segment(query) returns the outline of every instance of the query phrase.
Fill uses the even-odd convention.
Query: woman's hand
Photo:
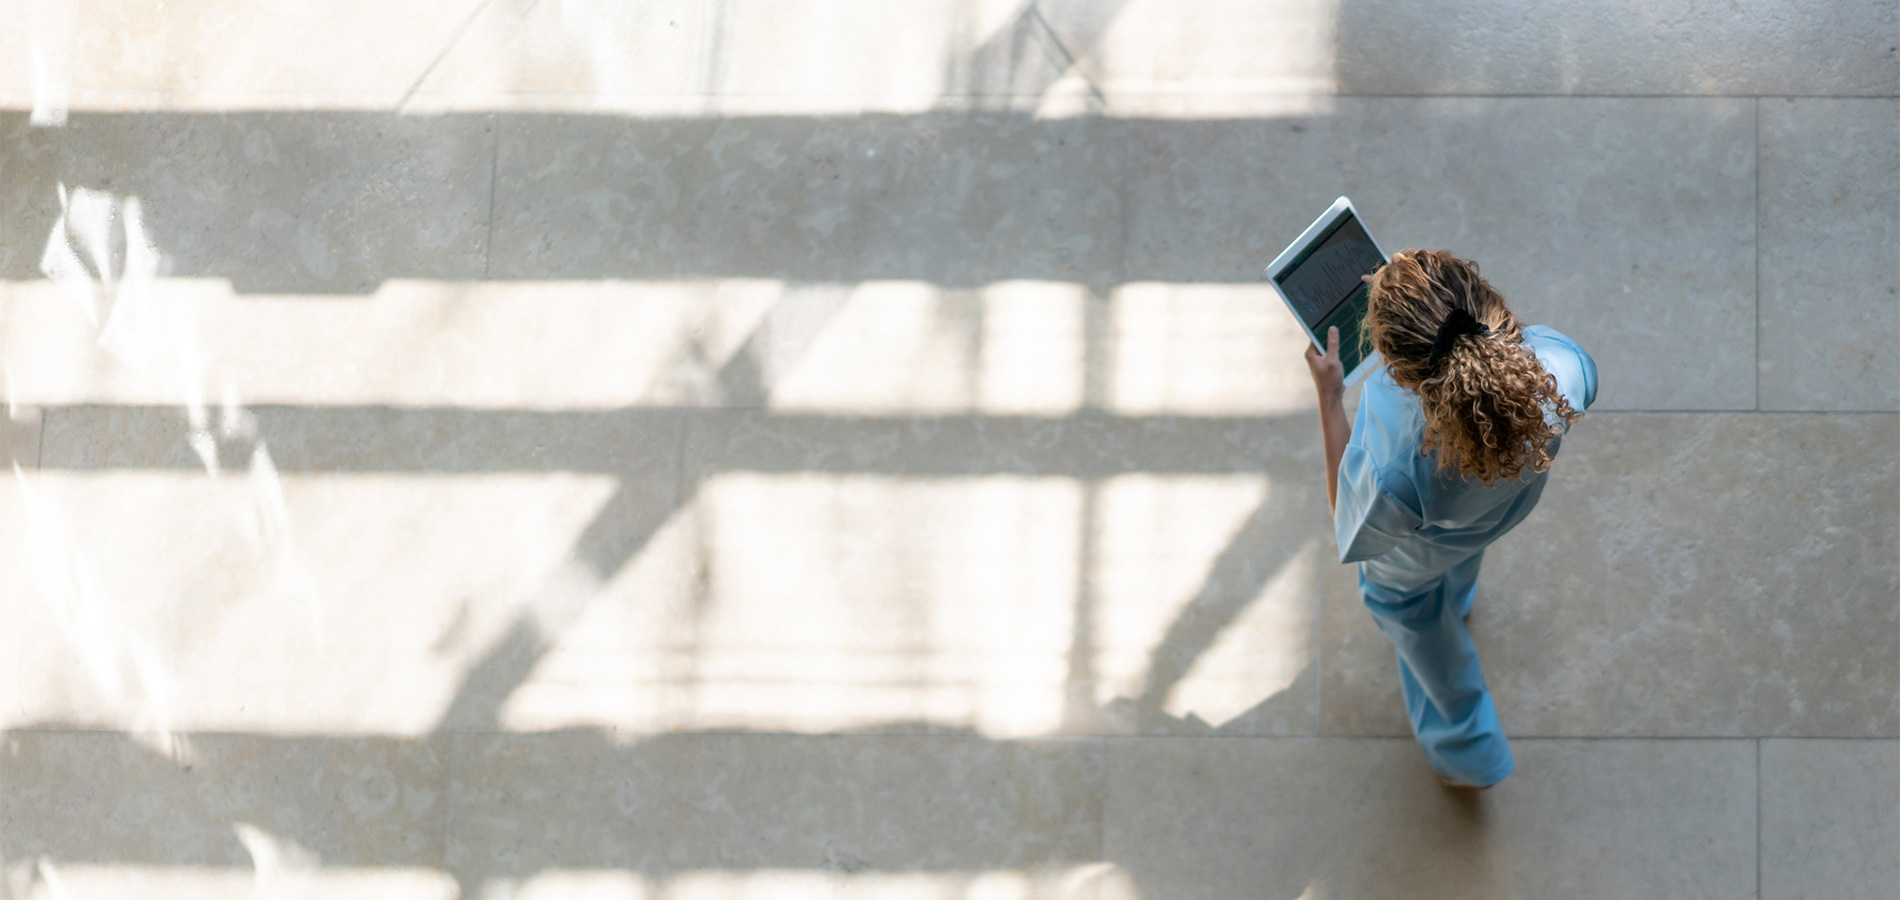
[[[1342,366],[1338,357],[1339,335],[1337,327],[1330,327],[1327,333],[1327,349],[1323,354],[1314,346],[1310,345],[1306,348],[1305,357],[1321,401],[1335,401],[1343,396],[1344,391]]]

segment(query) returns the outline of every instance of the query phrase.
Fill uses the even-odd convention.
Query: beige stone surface
[[[1058,40],[1064,56],[1075,61],[1070,71],[1096,91],[1109,115],[1148,118],[1211,118],[1272,115],[1324,109],[1336,90],[1337,4],[1334,0],[1113,0],[1109,2],[1058,0],[1033,4]]]
[[[585,733],[457,737],[448,824],[448,867],[464,879],[521,879],[546,870],[619,869],[657,880],[707,870],[736,878],[762,870],[808,870],[842,883],[857,874],[913,872],[937,878],[987,870],[1046,871],[1100,859],[1103,829],[1103,746],[1093,741],[995,742],[972,738],[836,736],[815,738],[764,734],[680,735],[635,740]]]
[[[9,859],[50,860],[54,866],[107,863],[154,867],[256,868],[266,874],[327,866],[402,869],[442,867],[450,771],[448,741],[202,734],[55,733],[12,731],[0,738],[0,811]]]
[[[1752,741],[1520,741],[1515,750],[1518,773],[1498,787],[1473,795],[1439,787],[1410,740],[1322,740],[1132,739],[1109,742],[1104,854],[1127,878],[1114,897],[1461,897],[1746,896],[1754,886],[1754,747]]]
[[[911,721],[1008,735],[1077,730],[1205,730],[1218,726],[1245,733],[1311,733],[1314,720],[1314,593],[1323,516],[1285,513],[1318,510],[1317,447],[1305,417],[952,417],[910,420],[727,413],[694,418],[685,453],[706,560],[699,636],[704,697],[723,702],[702,712],[707,726],[887,727]]]
[[[1112,284],[1120,245],[1119,143],[1102,120],[1033,121],[1018,116],[946,114],[905,117],[767,117],[706,120],[650,120],[571,116],[505,117],[499,150],[491,276],[499,278],[675,278],[689,276],[756,277],[808,283],[923,282],[949,289],[1017,279]]]
[[[74,83],[78,88],[153,91],[373,92],[398,97],[418,81],[458,35],[458,26],[483,5],[477,0],[456,0],[448,3],[400,2],[377,6],[372,27],[367,27],[362,9],[319,3],[283,2],[261,6],[218,0],[170,0],[164,3],[116,3],[103,0],[77,0],[81,26],[77,30]]]
[[[94,282],[95,303],[109,303],[153,278],[170,275],[226,278],[239,292],[367,293],[388,277],[475,279],[483,273],[495,122],[490,116],[406,117],[389,114],[248,112],[179,114],[78,114],[62,129],[27,131],[18,138],[32,151],[21,160],[13,196],[31,215],[9,226],[7,276],[23,280],[54,272],[60,281]],[[105,322],[109,309],[99,308],[92,317]]]
[[[678,419],[624,416],[577,425],[593,437],[550,452],[547,417],[440,410],[215,410],[199,432],[182,411],[156,407],[64,408],[52,415],[45,471],[25,482],[5,517],[5,532],[26,549],[26,565],[9,573],[8,613],[51,640],[28,641],[15,658],[22,674],[3,709],[14,723],[243,731],[417,734],[436,728],[499,728],[502,707],[552,641],[593,605],[630,606],[662,617],[683,595],[682,534],[667,529],[677,505]]]
[[[4,441],[5,463],[10,466],[16,466],[23,470],[37,469],[39,459],[41,428],[43,410],[33,406],[9,404],[5,412],[4,419],[0,419],[0,438]]]
[[[1900,278],[1891,262],[1900,237],[1900,100],[1778,98],[1761,100],[1760,400],[1763,409],[1844,410],[1900,410]]]
[[[1890,95],[1900,90],[1900,54],[1895,51],[1897,5],[1890,0],[1856,3],[1767,2],[1718,7],[1686,0],[1626,0],[1588,5],[1439,0],[1399,6],[1367,0],[1341,0],[1337,16],[1339,89],[1349,93],[1400,94],[1521,94]]]
[[[1882,349],[1895,227],[1896,2],[1379,4],[1360,0],[491,0],[353,7],[302,0],[0,0],[0,442],[22,471],[0,488],[0,896],[558,898],[1745,897],[1847,896],[1894,881],[1891,743],[1900,735],[1900,425]],[[1527,320],[1555,325],[1596,354],[1603,386],[1535,516],[1491,551],[1473,623],[1519,769],[1495,790],[1461,800],[1434,785],[1399,708],[1391,653],[1333,554],[1303,339],[1259,269],[1339,193],[1354,197],[1387,247],[1447,247],[1477,259]],[[1789,323],[1819,317],[1849,324],[1835,337]]]
[[[0,201],[10,213],[0,219],[0,276],[12,281],[40,278],[39,266],[50,229],[61,211],[56,176],[61,130],[34,126],[29,112],[0,111],[0,144],[7,151],[0,154]]]
[[[1069,64],[1056,37],[1029,5],[1006,0],[892,4],[852,0],[815,4],[669,2],[637,5],[570,0],[560,3],[497,3],[484,7],[421,85],[414,104],[446,103],[459,106],[550,102],[686,115],[829,114],[873,112],[919,112],[943,107],[1035,109],[1049,99],[1089,99],[1079,77],[1063,80]]]
[[[1900,740],[1769,740],[1761,742],[1761,896],[1766,900],[1815,897],[1870,898],[1889,896],[1893,886],[1900,883]]]
[[[53,281],[16,282],[0,288],[0,341],[4,341],[10,390],[19,401],[45,405],[138,404],[205,404],[358,406],[453,407],[468,409],[578,410],[753,402],[761,398],[729,398],[721,392],[718,370],[734,359],[759,319],[788,293],[783,285],[768,281],[656,282],[482,282],[393,279],[362,295],[241,294],[222,278],[160,278],[144,283],[135,308],[153,313],[131,341],[101,343],[102,329],[64,287]],[[1051,403],[1050,389],[1021,363],[994,374],[1008,381],[990,392],[997,403]],[[139,353],[140,349],[170,348],[174,335],[189,353]]]
[[[1890,415],[1593,414],[1573,428],[1535,514],[1487,553],[1471,627],[1507,732],[1520,735],[1893,736],[1900,731],[1900,707],[1891,688],[1900,676],[1900,552],[1900,477],[1891,448],[1900,434],[1900,419]],[[1405,733],[1391,650],[1361,607],[1345,566],[1327,594],[1324,641],[1326,734]]]
[[[435,95],[463,95],[492,103],[505,92],[641,95],[652,98],[706,93],[708,30],[717,19],[715,5],[679,0],[637,4],[585,1],[552,3],[500,0],[476,7],[451,45],[444,46],[434,68],[414,79],[424,105]]]
[[[1526,321],[1551,325],[1576,339],[1595,357],[1602,377],[1598,405],[1613,409],[1753,409],[1755,318],[1753,291],[1754,121],[1752,101],[1724,99],[1341,99],[1328,114],[1276,119],[1130,124],[1130,181],[1126,277],[1137,282],[1257,282],[1265,265],[1338,195],[1351,195],[1383,249],[1446,248],[1474,260]],[[1699,352],[1682,353],[1686,335]]]

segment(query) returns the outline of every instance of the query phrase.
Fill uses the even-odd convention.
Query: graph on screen
[[[1383,257],[1355,217],[1349,216],[1315,246],[1299,256],[1276,280],[1303,320],[1316,329],[1363,287],[1360,277],[1373,271],[1383,263]]]

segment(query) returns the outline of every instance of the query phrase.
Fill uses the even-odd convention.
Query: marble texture
[[[1515,748],[1517,775],[1476,796],[1438,787],[1411,740],[1321,740],[1127,739],[1107,743],[1109,797],[1104,810],[1104,854],[1127,878],[1110,897],[1364,897],[1729,897],[1749,895],[1755,884],[1755,757],[1753,741],[1520,741]]]
[[[1893,264],[1900,229],[1900,100],[1764,98],[1761,102],[1760,403],[1763,409],[1900,411],[1900,275]]]
[[[939,287],[970,287],[1013,278],[1111,285],[1120,245],[1119,143],[1101,120],[1032,121],[1018,116],[942,114],[851,118],[767,117],[708,120],[647,120],[568,116],[504,118],[500,137],[491,275],[498,278],[672,278],[707,275],[846,284],[876,281],[928,282]]]
[[[444,856],[443,816],[449,804],[449,749],[447,740],[339,739],[327,736],[286,738],[215,734],[175,735],[12,731],[0,738],[0,831],[10,858],[46,858],[61,864],[110,863],[152,866],[251,867],[328,865],[342,867],[441,868]]]
[[[1890,95],[1900,91],[1900,53],[1894,48],[1900,7],[1893,0],[1811,3],[1783,0],[1722,7],[1685,0],[1626,0],[1588,5],[1444,0],[1398,5],[1372,0],[1341,0],[1337,14],[1339,87],[1345,93],[1388,94]]]
[[[447,835],[447,866],[465,881],[523,877],[548,869],[621,869],[652,879],[694,871],[812,870],[842,880],[859,873],[894,872],[949,873],[988,869],[1035,870],[1100,859],[1103,828],[1103,747],[1094,741],[991,742],[973,738],[809,737],[757,734],[661,736],[642,741],[584,733],[456,737]]]
[[[1900,470],[1891,449],[1900,437],[1900,417],[1885,415],[1593,414],[1573,428],[1536,513],[1488,552],[1471,625],[1505,728],[1514,735],[1888,737],[1900,734],[1900,702],[1891,688],[1900,678]],[[1324,630],[1324,729],[1327,734],[1405,734],[1392,652],[1361,607],[1346,566],[1328,582]]]
[[[1886,898],[1900,882],[1900,741],[1768,740],[1761,743],[1761,897],[1765,900],[1791,900],[1795,898]]]
[[[1340,99],[1330,114],[1269,120],[1130,123],[1130,178],[1126,274],[1130,281],[1247,283],[1339,194],[1351,195],[1383,249],[1446,248],[1475,260],[1526,321],[1553,325],[1594,354],[1602,376],[1598,404],[1611,409],[1749,409],[1754,407],[1754,118],[1752,101],[1723,99]],[[1683,335],[1693,335],[1698,354],[1682,354]]]

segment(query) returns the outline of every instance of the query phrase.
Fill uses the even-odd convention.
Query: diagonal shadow
[[[697,484],[685,470],[686,422],[682,422],[674,450],[673,472],[658,474],[659,486],[642,473],[627,473],[618,479],[614,492],[577,539],[571,555],[580,563],[587,583],[575,584],[559,578],[542,585],[534,607],[522,610],[500,639],[469,667],[462,683],[438,722],[437,731],[499,731],[502,707],[558,642],[559,636],[586,611],[601,584],[607,583],[644,549],[673,516],[697,493]],[[728,401],[765,403],[771,385],[760,359],[772,359],[787,368],[803,355],[842,305],[842,297],[828,292],[781,300],[715,375],[714,381]],[[795,318],[798,328],[786,328],[786,321]]]
[[[1254,602],[1270,580],[1314,542],[1313,529],[1299,517],[1286,515],[1288,510],[1298,508],[1272,489],[1216,558],[1195,597],[1182,608],[1150,655],[1150,664],[1134,708],[1140,724],[1155,721],[1161,717],[1171,693],[1221,635]]]

